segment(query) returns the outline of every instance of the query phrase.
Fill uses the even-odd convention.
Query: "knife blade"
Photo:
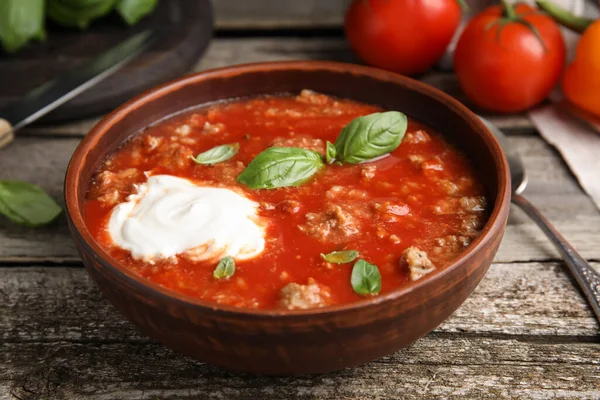
[[[113,74],[148,48],[158,39],[159,33],[155,30],[147,29],[128,38],[77,69],[67,72],[50,81],[49,81],[34,89],[20,99],[0,108],[0,148],[11,142],[14,137],[14,132],[47,114]]]

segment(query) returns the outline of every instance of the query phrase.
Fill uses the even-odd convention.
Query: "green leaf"
[[[62,210],[59,205],[38,186],[22,181],[0,181],[0,213],[4,215],[11,220],[17,223],[32,227],[42,226],[51,222],[60,214]]]
[[[340,264],[348,263],[355,260],[359,255],[358,251],[354,250],[344,250],[342,251],[336,251],[326,254],[321,254],[321,258],[326,261],[331,263]]]
[[[215,269],[212,276],[216,279],[228,278],[234,275],[236,267],[235,266],[235,259],[231,256],[226,256],[220,260]]]
[[[60,25],[68,27],[75,27],[82,29],[87,28],[92,21],[108,14],[115,6],[117,0],[47,0],[47,13],[49,18]]]
[[[235,143],[233,144],[223,145],[215,147],[209,150],[199,154],[195,158],[191,157],[192,160],[199,164],[208,164],[210,165],[226,161],[233,157],[239,150],[239,143]]]
[[[335,160],[336,154],[336,150],[335,145],[328,141],[326,143],[326,160],[327,164],[332,164]]]
[[[322,156],[317,152],[300,148],[286,147],[270,147],[256,156],[237,178],[237,181],[253,189],[270,189],[291,186],[297,186],[305,182],[317,172],[323,165]]]
[[[117,11],[126,22],[127,24],[131,25],[135,24],[141,19],[152,12],[156,6],[159,0],[119,0],[116,7]]]
[[[5,50],[10,53],[14,52],[24,46],[31,40],[43,40],[45,36],[44,29],[45,0],[0,0],[0,42]]]
[[[355,292],[360,295],[377,294],[381,291],[381,275],[377,266],[362,259],[359,259],[354,265],[351,276],[351,284]]]
[[[374,158],[391,152],[398,147],[407,129],[407,118],[405,114],[395,111],[390,111],[381,113],[375,113],[357,118],[351,121],[347,126],[343,128],[335,143],[337,160],[345,163],[356,164],[368,161]]]

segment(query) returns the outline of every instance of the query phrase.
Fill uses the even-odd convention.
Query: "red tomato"
[[[457,0],[354,0],[348,8],[345,18],[345,28],[346,36],[353,49],[362,60],[371,65],[404,74],[416,74],[424,72],[440,59],[458,26],[461,18],[461,9]]]
[[[514,7],[516,15],[512,21],[503,21],[505,11],[502,6],[491,6],[471,20],[458,41],[454,59],[455,70],[462,90],[477,106],[491,111],[504,112],[517,112],[525,110],[542,101],[555,85],[560,77],[565,61],[565,44],[558,25],[548,16],[537,13],[535,9],[522,3]],[[527,24],[538,30],[539,39],[532,29]],[[518,22],[515,18],[525,22]]]

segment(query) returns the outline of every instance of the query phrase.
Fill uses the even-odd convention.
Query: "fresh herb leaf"
[[[47,0],[47,13],[49,18],[60,25],[68,27],[76,27],[80,29],[86,29],[92,21],[108,14],[115,6],[117,0]]]
[[[286,147],[270,147],[256,156],[242,172],[238,177],[237,182],[241,183],[253,189],[268,189],[291,186],[297,186],[305,182],[319,170],[323,165],[322,156],[317,152],[300,148]]]
[[[214,164],[226,161],[233,157],[239,150],[239,143],[235,143],[233,144],[223,145],[215,147],[209,150],[199,154],[195,157],[190,157],[193,161],[199,164]]]
[[[159,0],[119,0],[115,8],[128,25],[134,25],[141,19],[152,12],[156,6]]]
[[[355,260],[359,255],[358,251],[354,250],[344,250],[342,251],[336,251],[326,254],[321,254],[321,258],[326,261],[331,263],[340,264],[348,263]]]
[[[355,292],[360,295],[375,294],[379,293],[381,289],[381,275],[377,266],[369,263],[363,259],[359,259],[354,265],[351,276],[351,284]]]
[[[6,181],[0,181],[0,213],[4,215],[14,222],[31,227],[36,227],[45,225],[51,222],[60,214],[62,210],[51,197],[48,196],[39,186],[21,181]]]
[[[336,159],[345,163],[356,164],[368,161],[374,158],[391,152],[398,147],[407,129],[407,118],[405,114],[395,111],[387,111],[389,112],[376,113],[356,118],[343,128],[335,143],[336,151]]]
[[[336,150],[335,145],[328,141],[326,143],[326,160],[327,164],[332,164],[335,160],[336,154]]]
[[[231,256],[226,256],[220,260],[215,269],[212,276],[216,279],[228,278],[234,275],[236,269],[235,264],[234,258]]]
[[[5,50],[10,53],[14,52],[26,45],[32,39],[43,40],[45,36],[44,29],[44,22],[45,0],[0,0],[0,42]]]

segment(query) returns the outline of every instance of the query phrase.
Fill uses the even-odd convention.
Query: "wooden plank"
[[[558,262],[541,263],[493,264],[485,278],[469,299],[444,323],[436,329],[436,333],[511,337],[552,336],[547,340],[591,340],[598,341],[599,327],[585,301]],[[0,267],[0,342],[20,342],[67,341],[88,342],[143,341],[146,337],[119,314],[103,297],[84,269],[59,267]],[[593,263],[596,268],[600,268],[600,263]]]
[[[237,399],[313,399],[317,398],[354,399],[516,399],[590,399],[600,397],[600,345],[596,343],[544,343],[453,335],[449,337],[430,335],[406,349],[360,367],[316,376],[277,378],[232,373],[185,358],[153,342],[85,343],[74,342],[30,343],[0,343],[0,362],[4,367],[0,372],[0,392],[21,399],[72,399],[79,398],[102,399],[180,399],[184,398]]]
[[[515,136],[510,138],[510,142],[517,147],[523,156],[530,179],[530,186],[525,193],[547,215],[582,254],[589,259],[600,260],[600,249],[597,244],[600,240],[600,215],[590,200],[581,190],[555,151],[538,136]],[[62,138],[20,137],[0,156],[0,170],[3,178],[26,180],[39,184],[62,203],[62,189],[65,170],[69,159],[79,140],[75,138]],[[0,262],[54,261],[78,261],[78,259],[63,218],[50,227],[34,230],[18,226],[0,217]],[[546,238],[530,219],[517,209],[513,209],[502,245],[495,261],[500,262],[523,261],[558,259],[558,254]]]
[[[361,62],[354,56],[343,38],[268,38],[228,39],[218,38],[213,41],[205,55],[195,67],[193,71],[199,71],[238,64],[255,62],[293,60],[326,60],[355,63]],[[85,135],[100,118],[93,118],[85,120],[48,126],[35,126],[24,129],[20,134],[27,135],[46,135],[79,136]],[[531,121],[526,114],[510,115],[495,115],[482,113],[500,128],[510,133],[534,133],[534,128]],[[461,92],[453,73],[434,71],[421,78],[425,82],[441,89],[463,101],[467,100]]]
[[[215,25],[217,29],[258,29],[291,28],[340,27],[343,23],[343,16],[349,0],[330,0],[326,1],[312,0],[297,2],[291,2],[276,0],[247,1],[239,0],[219,0],[214,2]]]

